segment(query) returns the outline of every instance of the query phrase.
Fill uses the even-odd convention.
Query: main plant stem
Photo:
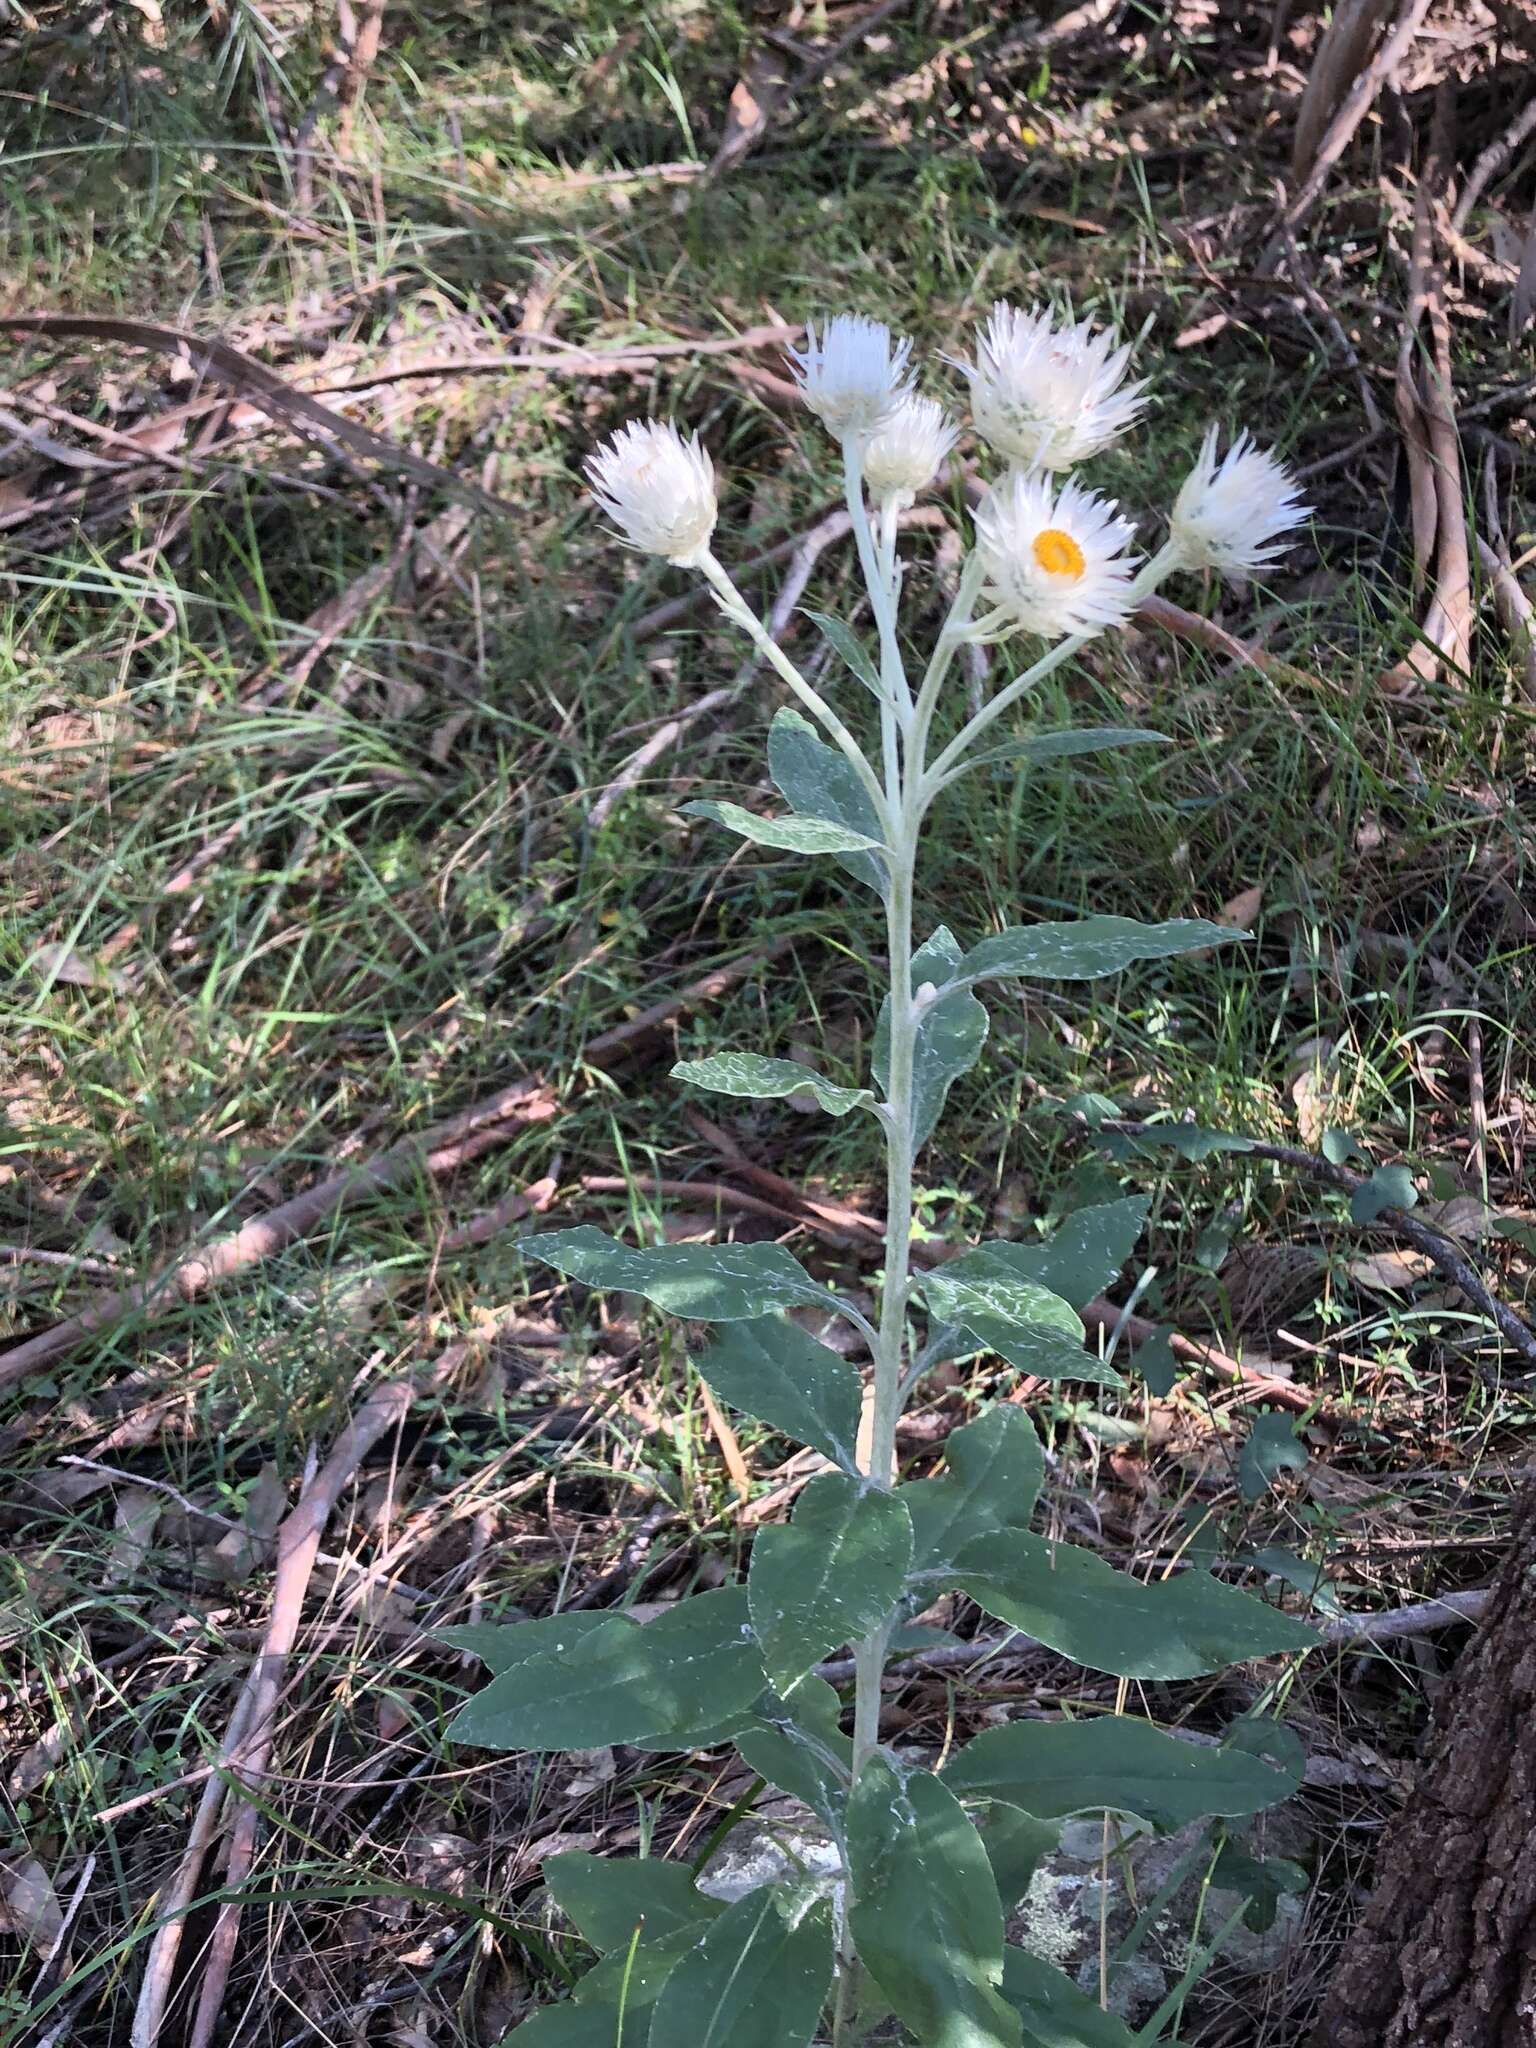
[[[890,986],[886,1117],[887,1179],[885,1266],[874,1368],[873,1407],[866,1470],[872,1485],[891,1487],[896,1472],[896,1429],[902,1402],[913,1208],[914,1116],[913,1084],[916,1023],[912,984],[912,896],[919,817],[899,790],[887,794],[896,827],[891,852],[887,921]],[[890,1631],[886,1623],[857,1645],[853,1759],[854,1777],[877,1746],[881,1695],[880,1685]]]

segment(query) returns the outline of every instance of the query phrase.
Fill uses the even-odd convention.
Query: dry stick
[[[133,2022],[131,2048],[156,2048],[189,1906],[196,1892],[204,1860],[234,1774],[243,1771],[258,1784],[270,1757],[275,1711],[286,1661],[297,1635],[304,1599],[324,1528],[341,1493],[373,1446],[403,1419],[420,1389],[415,1379],[402,1379],[375,1390],[340,1434],[327,1461],[305,1487],[277,1534],[278,1557],[268,1629],[234,1708],[219,1760],[219,1773],[206,1784],[189,1842],[171,1886],[167,1917],[154,1936]],[[191,2039],[193,2048],[208,2048],[231,1961],[241,1910],[237,1899],[222,1903],[211,1940],[208,1964]],[[255,1844],[257,1806],[242,1791],[230,1847],[225,1885],[237,1889],[248,1874]]]
[[[1156,595],[1143,599],[1133,616],[1136,624],[1154,627],[1170,636],[1204,648],[1284,682],[1296,683],[1317,691],[1340,691],[1346,686],[1323,679],[1244,640],[1214,622]]]
[[[728,356],[742,350],[785,344],[804,333],[801,325],[774,323],[743,330],[738,336],[670,340],[652,345],[627,346],[612,350],[585,350],[575,347],[566,352],[450,358],[362,372],[350,381],[309,387],[312,396],[360,393],[388,384],[415,379],[501,373],[510,370],[534,370],[549,374],[587,377],[644,373],[666,358]]]
[[[83,1340],[138,1313],[156,1322],[181,1303],[193,1301],[224,1280],[244,1273],[311,1231],[319,1223],[370,1194],[386,1190],[417,1172],[437,1179],[506,1140],[527,1123],[546,1120],[555,1113],[554,1096],[542,1082],[521,1079],[419,1137],[405,1138],[373,1158],[330,1176],[304,1192],[254,1218],[202,1250],[188,1254],[158,1274],[102,1297],[96,1304],[0,1354],[0,1390],[72,1352]]]
[[[1458,1592],[1374,1614],[1331,1618],[1317,1627],[1321,1647],[1344,1648],[1359,1642],[1378,1644],[1419,1636],[1450,1625],[1479,1622],[1489,1606],[1490,1589]],[[1040,1648],[1035,1639],[1019,1631],[1004,1635],[982,1636],[960,1645],[941,1645],[893,1662],[887,1669],[892,1676],[962,1668],[1001,1653],[1022,1653]],[[852,1658],[825,1661],[816,1667],[817,1674],[832,1683],[845,1683],[855,1675]]]
[[[1486,187],[1511,159],[1524,142],[1536,129],[1536,94],[1533,95],[1506,131],[1487,146],[1475,161],[1451,215],[1452,226],[1459,233],[1464,230],[1477,203]]]
[[[0,328],[51,337],[96,339],[172,353],[188,361],[199,374],[233,388],[253,404],[307,438],[329,446],[338,442],[355,452],[413,477],[419,482],[460,497],[486,511],[520,517],[520,508],[325,406],[227,342],[155,323],[111,317],[65,314],[25,315],[0,314]]]
[[[1498,1299],[1448,1236],[1396,1205],[1385,1205],[1376,1220],[1385,1220],[1394,1233],[1429,1257],[1441,1274],[1473,1302],[1531,1367],[1536,1370],[1536,1334],[1508,1304]],[[1368,1184],[1368,1177],[1299,1148],[1253,1140],[1245,1142],[1241,1156],[1260,1158],[1295,1169],[1352,1194]],[[1120,1119],[1105,1119],[1102,1130],[1132,1137],[1147,1136],[1157,1139],[1178,1126]]]
[[[1331,170],[1352,139],[1381,90],[1409,48],[1431,6],[1431,0],[1405,0],[1399,18],[1368,65],[1362,71],[1324,133],[1309,173],[1284,211],[1257,264],[1260,274],[1271,274],[1285,254],[1287,237],[1293,236],[1311,212],[1323,190]]]
[[[1444,272],[1438,264],[1431,264],[1426,281],[1424,308],[1430,332],[1430,359],[1421,372],[1422,403],[1435,482],[1438,544],[1437,581],[1434,602],[1424,630],[1463,675],[1470,667],[1472,624],[1470,568],[1459,441],[1454,406],[1449,324],[1444,301]],[[1448,179],[1455,78],[1447,77],[1437,89],[1429,158],[1420,186],[1427,205]]]
[[[583,1048],[581,1058],[589,1065],[606,1066],[615,1058],[629,1053],[635,1043],[666,1024],[685,1009],[710,1001],[757,968],[781,956],[797,942],[794,934],[784,934],[770,944],[711,971],[672,996],[661,999],[632,1018],[598,1035]]]
[[[797,76],[763,95],[760,118],[744,136],[726,136],[709,165],[708,175],[714,177],[744,159],[767,132],[783,107],[833,69],[886,18],[907,4],[907,0],[876,0],[833,44],[808,62]]]

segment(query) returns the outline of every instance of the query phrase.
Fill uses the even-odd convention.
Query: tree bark
[[[1416,1793],[1383,1838],[1372,1899],[1338,1965],[1314,2039],[1314,2048],[1532,2048],[1536,2041],[1536,1482],[1517,1499],[1510,1546],[1483,1625],[1442,1694]]]

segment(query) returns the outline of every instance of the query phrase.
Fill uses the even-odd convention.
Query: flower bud
[[[871,439],[864,453],[864,478],[875,498],[893,498],[902,506],[911,505],[919,492],[932,482],[959,434],[937,400],[906,394]]]
[[[585,467],[594,499],[633,547],[685,566],[696,565],[707,552],[718,514],[713,466],[697,435],[686,441],[673,423],[647,420],[627,423],[593,454]]]
[[[909,392],[908,365],[912,343],[894,338],[885,324],[863,316],[840,313],[824,323],[819,337],[814,323],[808,322],[805,349],[787,351],[807,405],[839,439],[869,436],[882,427]]]

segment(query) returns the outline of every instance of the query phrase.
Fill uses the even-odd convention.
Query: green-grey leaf
[[[721,1325],[708,1348],[695,1359],[696,1368],[714,1391],[734,1407],[829,1458],[849,1472],[857,1472],[857,1441],[861,1410],[861,1382],[857,1369],[782,1316],[772,1315]]]
[[[1046,1288],[1010,1277],[1002,1270],[973,1267],[959,1272],[960,1260],[924,1275],[919,1283],[929,1308],[939,1320],[969,1334],[977,1348],[994,1352],[1019,1370],[1046,1379],[1074,1378],[1117,1386],[1123,1383],[1115,1369],[1084,1351],[1085,1330],[1080,1316],[1066,1301]]]
[[[810,620],[839,657],[862,684],[881,702],[885,696],[881,683],[877,664],[851,629],[837,617],[802,606],[803,616]]]
[[[1256,1598],[1197,1570],[1147,1584],[1115,1569],[1086,1549],[1010,1530],[970,1543],[956,1557],[956,1584],[988,1612],[1088,1668],[1124,1677],[1166,1679],[1197,1677],[1247,1659],[1315,1647],[1318,1638],[1306,1626]]]
[[[1036,1242],[987,1241],[944,1267],[947,1277],[1002,1277],[1044,1288],[1080,1311],[1118,1277],[1139,1239],[1149,1207],[1148,1197],[1132,1196],[1117,1201],[1085,1207],[1066,1216],[1047,1239]]]
[[[1418,1196],[1410,1170],[1402,1164],[1391,1164],[1376,1167],[1369,1179],[1353,1191],[1350,1202],[1351,1219],[1362,1225],[1377,1219],[1387,1208],[1410,1209],[1418,1202]]]
[[[747,1708],[762,1690],[762,1664],[749,1619],[745,1588],[730,1587],[689,1597],[643,1628],[622,1616],[609,1616],[598,1629],[569,1633],[561,1616],[522,1625],[528,1631],[543,1631],[543,1648],[499,1675],[467,1703],[448,1728],[450,1739],[498,1750],[562,1749],[669,1740],[679,1747]]]
[[[825,1901],[806,1907],[803,1900],[772,1886],[753,1891],[730,1906],[672,1971],[657,2002],[650,2031],[651,2048],[806,2048],[816,2031],[831,1980],[833,1961],[830,1909]]]
[[[1135,2048],[1136,2040],[1121,2018],[1105,2010],[1055,1966],[1010,1943],[1005,1950],[1002,1993],[1023,2024],[1023,2048]]]
[[[1245,1925],[1258,1934],[1267,1931],[1274,1923],[1280,1897],[1306,1891],[1309,1880],[1305,1867],[1286,1858],[1255,1859],[1231,1841],[1223,1844],[1209,1877],[1213,1886],[1247,1895],[1249,1903],[1243,1917]]]
[[[1145,1150],[1160,1148],[1174,1151],[1186,1161],[1197,1164],[1216,1154],[1246,1153],[1252,1150],[1255,1141],[1241,1134],[1216,1130],[1191,1123],[1170,1121],[1156,1124],[1134,1135],[1129,1141],[1134,1148]]]
[[[1085,727],[1029,735],[988,749],[966,760],[960,773],[976,767],[1006,764],[1015,761],[1034,763],[1058,758],[1088,754],[1140,744],[1172,744],[1170,736],[1151,729],[1112,727]]]
[[[806,1092],[812,1095],[821,1108],[836,1118],[876,1100],[869,1089],[837,1086],[801,1062],[734,1051],[729,1051],[677,1063],[671,1071],[671,1077],[710,1091],[754,1099],[776,1099]]]
[[[680,806],[683,814],[708,818],[754,843],[781,850],[807,854],[832,854],[881,850],[880,839],[824,819],[799,817],[765,818],[732,802],[696,801]]]
[[[1068,922],[1046,922],[1009,928],[972,948],[959,963],[953,978],[968,983],[994,978],[1049,980],[1094,978],[1116,973],[1135,963],[1232,942],[1252,935],[1202,920],[1178,919],[1151,925],[1116,916],[1099,915]]]
[[[1061,1823],[1043,1820],[1002,1799],[988,1800],[975,1819],[1005,1914],[1012,1911],[1026,1895],[1039,1864],[1060,1846]]]
[[[1282,1471],[1304,1472],[1308,1463],[1308,1451],[1298,1437],[1296,1424],[1290,1416],[1266,1410],[1255,1417],[1239,1457],[1239,1484],[1243,1499],[1251,1501],[1259,1499]]]
[[[727,1321],[758,1317],[775,1308],[801,1304],[841,1310],[836,1296],[814,1283],[789,1253],[776,1244],[677,1245],[654,1248],[630,1248],[589,1225],[520,1240],[516,1249],[595,1289],[634,1293],[677,1315],[702,1320]]]
[[[577,2006],[606,2016],[611,2024],[621,2009],[624,2016],[623,2048],[630,2048],[631,2041],[647,2042],[652,2009],[672,1971],[699,1940],[699,1930],[692,1926],[675,1929],[648,1942],[627,1941],[603,1957],[578,1982],[572,1997]]]
[[[1018,2048],[1022,2034],[1016,2013],[1001,1997],[1004,1916],[982,1839],[955,1797],[937,1778],[919,1770],[903,1780],[885,1757],[876,1755],[861,1771],[848,1805],[848,1850],[853,1898],[851,1925],[859,1957],[896,2014],[922,2043],[938,2048]]]
[[[480,1658],[494,1675],[507,1671],[531,1656],[543,1654],[555,1640],[570,1645],[582,1637],[603,1630],[615,1617],[610,1613],[581,1611],[518,1622],[451,1625],[434,1632],[437,1641]]]
[[[749,1609],[770,1683],[786,1695],[830,1649],[864,1636],[889,1615],[900,1597],[912,1559],[912,1525],[903,1499],[845,1474],[824,1474],[812,1479],[802,1492],[790,1523],[763,1528],[754,1541],[748,1580]]]
[[[843,1704],[834,1689],[821,1678],[809,1676],[802,1679],[788,1701],[769,1695],[756,1704],[751,1724],[736,1735],[736,1747],[750,1769],[799,1800],[840,1831],[844,1792],[851,1765],[851,1740],[839,1728]]]
[[[883,836],[879,815],[869,793],[843,752],[821,740],[808,720],[788,706],[776,713],[769,732],[769,765],[772,781],[797,815],[838,825],[878,844]],[[857,852],[836,856],[844,868],[882,896],[888,888],[886,863],[873,853]]]
[[[588,2002],[570,2000],[540,2009],[502,2038],[502,2048],[645,2048],[649,2037],[650,2001],[629,2001],[624,2009],[595,2000]]]
[[[948,1563],[969,1542],[1001,1529],[1028,1527],[1044,1477],[1044,1458],[1038,1434],[1028,1415],[1018,1408],[999,1402],[977,1420],[952,1432],[946,1443],[947,1474],[939,1478],[916,1481],[902,1487],[898,1494],[908,1507],[914,1530],[914,1571],[935,1569]]]
[[[1005,1799],[1042,1820],[1059,1820],[1083,1812],[1109,1810],[1138,1817],[1157,1829],[1171,1832],[1205,1816],[1244,1817],[1278,1804],[1295,1791],[1299,1774],[1286,1773],[1241,1748],[1192,1745],[1138,1718],[1106,1715],[1082,1721],[1015,1721],[983,1731],[948,1759],[942,1777],[959,1796]]]
[[[913,1143],[917,1149],[926,1143],[938,1121],[952,1082],[976,1066],[988,1036],[989,1018],[986,1009],[968,989],[956,989],[928,1005],[918,1018],[914,1048],[913,1095]],[[960,946],[948,928],[941,925],[912,958],[912,985],[914,992],[926,983],[939,987],[952,978],[962,956]],[[878,1019],[872,1054],[872,1068],[879,1088],[889,1091],[889,998],[885,999]]]
[[[689,1866],[652,1857],[624,1858],[573,1851],[546,1857],[541,1866],[543,1880],[556,1903],[587,1941],[600,1951],[626,1946],[640,1927],[649,1940],[684,1929],[698,1930],[721,1913],[721,1903],[697,1891]]]

